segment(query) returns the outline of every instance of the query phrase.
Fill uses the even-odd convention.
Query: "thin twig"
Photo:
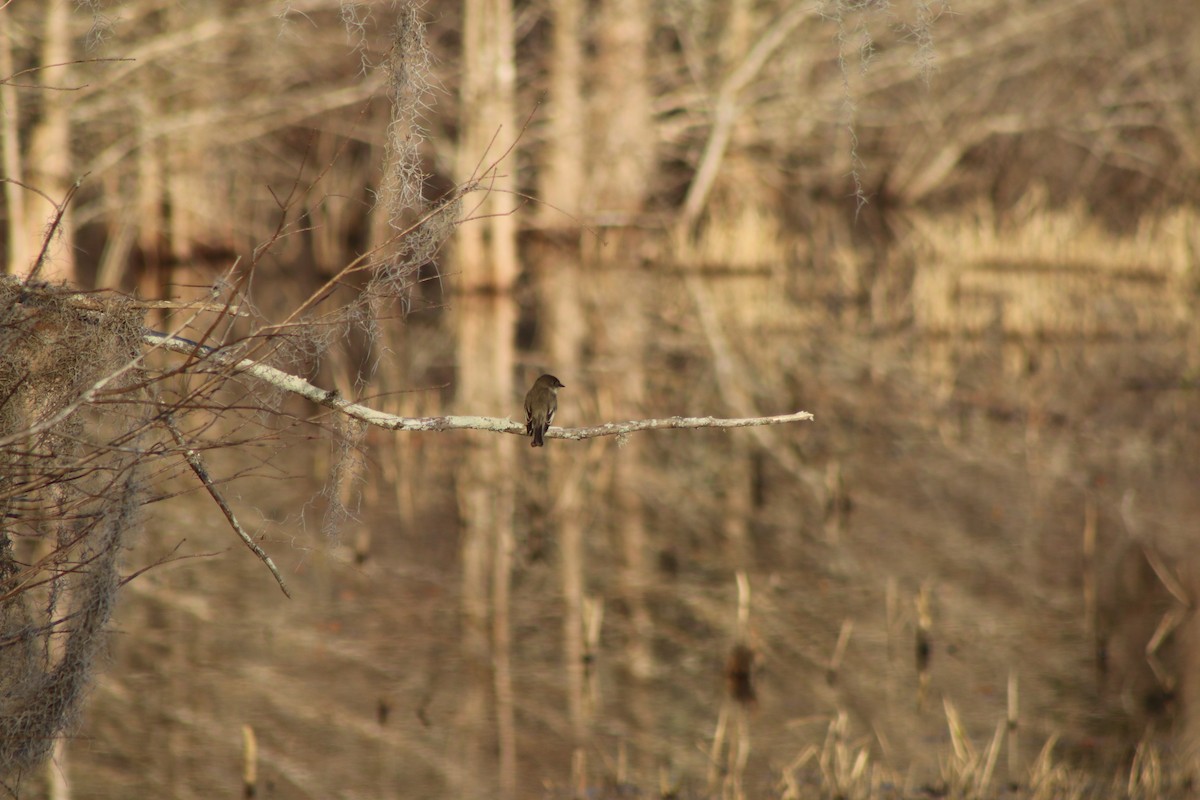
[[[45,263],[51,244],[61,225],[68,206],[80,188],[87,174],[77,179],[68,190],[62,202],[56,205],[56,212],[43,239],[41,249],[33,266],[26,279],[27,284],[36,281]]]
[[[284,580],[272,559],[242,528],[233,511],[213,482],[196,451],[188,447],[172,418],[168,415],[162,419],[165,425],[178,445],[182,448],[182,455],[224,514],[233,530],[251,551],[265,564],[276,580],[284,594],[290,599],[291,595]]]
[[[8,76],[0,79],[0,84],[12,85],[17,88],[24,88],[44,90],[77,91],[88,87],[86,83],[75,87],[60,87],[50,86],[40,83],[17,83],[14,79],[32,73],[56,68],[86,64],[112,62],[137,62],[136,58],[107,57],[104,58],[78,59],[60,63],[40,65],[23,69]],[[8,3],[0,4],[0,10],[6,7]]]

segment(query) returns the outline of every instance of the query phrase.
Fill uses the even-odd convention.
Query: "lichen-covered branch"
[[[386,413],[345,399],[337,391],[322,389],[296,376],[252,359],[241,358],[189,340],[154,331],[144,333],[144,341],[150,345],[186,354],[195,354],[238,372],[250,375],[278,388],[298,395],[326,408],[381,428],[416,432],[470,429],[525,435],[525,423],[507,418],[453,415],[425,417],[404,417]],[[791,414],[745,418],[683,417],[637,420],[580,428],[551,428],[547,434],[551,438],[580,440],[604,436],[623,435],[639,431],[661,429],[732,428],[784,424],[813,420],[813,415],[803,410]]]
[[[634,420],[618,423],[607,423],[591,427],[564,429],[558,428],[550,428],[546,435],[551,438],[581,440],[604,436],[623,435],[639,431],[665,429],[732,428],[787,424],[795,422],[811,421],[815,418],[811,412],[798,411],[790,414],[745,418],[689,417],[674,416],[669,418]],[[520,432],[525,433],[523,424]]]

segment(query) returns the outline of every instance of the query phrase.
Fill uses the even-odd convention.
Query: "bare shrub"
[[[134,525],[140,497],[139,466],[149,454],[139,447],[150,410],[139,364],[141,310],[121,297],[83,310],[74,303],[80,296],[47,287],[29,289],[13,279],[0,283],[0,511],[5,519],[0,531],[0,775],[19,775],[45,758],[56,738],[75,721],[119,586],[118,559],[124,535]]]

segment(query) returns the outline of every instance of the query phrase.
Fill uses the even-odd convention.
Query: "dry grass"
[[[770,796],[782,800],[802,800],[808,798],[835,798],[839,800],[903,800],[910,798],[946,797],[956,800],[984,800],[1014,796],[1037,800],[1147,800],[1192,797],[1193,774],[1163,755],[1158,747],[1145,739],[1139,743],[1131,765],[1116,768],[1109,779],[1054,757],[1060,737],[1050,736],[1027,771],[1004,784],[996,779],[996,766],[1005,743],[1005,722],[999,722],[991,739],[982,748],[967,735],[953,702],[945,700],[944,713],[951,740],[948,751],[940,755],[942,770],[938,781],[917,785],[893,768],[876,761],[869,741],[848,739],[848,717],[840,712],[830,721],[822,743],[806,745],[793,760],[781,769],[778,793]]]
[[[917,267],[912,296],[915,320],[920,329],[932,334],[977,335],[990,332],[1021,336],[1129,336],[1166,335],[1180,332],[1191,318],[1187,294],[1196,283],[1195,256],[1200,250],[1200,217],[1190,209],[1177,209],[1165,217],[1146,219],[1132,235],[1119,236],[1103,228],[1080,209],[1052,210],[1033,200],[1010,220],[1001,222],[993,212],[978,210],[970,215],[911,216]]]

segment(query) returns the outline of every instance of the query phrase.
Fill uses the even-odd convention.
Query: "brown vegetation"
[[[0,770],[14,797],[511,797],[1185,797],[1191,790],[1198,742],[1194,522],[1200,510],[1198,258],[1200,11],[1192,2],[986,0],[963,9],[938,2],[553,2],[194,4],[133,0],[118,4],[0,3],[6,278],[0,285]],[[520,393],[546,369],[566,383],[549,447],[522,448]],[[791,423],[803,407],[816,422],[700,430],[708,416]]]

